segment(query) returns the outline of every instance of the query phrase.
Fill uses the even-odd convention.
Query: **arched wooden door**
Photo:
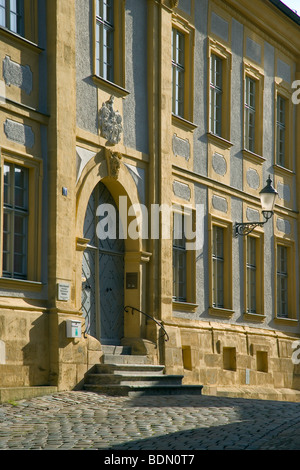
[[[99,182],[90,197],[85,216],[83,236],[90,241],[83,255],[82,274],[83,278],[82,289],[82,308],[86,324],[86,332],[100,340],[101,344],[120,344],[120,340],[124,335],[124,240],[119,238],[119,216],[117,207],[112,196],[104,184]],[[102,216],[97,216],[99,205],[109,205],[116,215],[116,225],[112,231],[116,236],[110,236],[100,239],[97,234],[97,226],[102,220],[104,225],[108,220],[107,213]],[[110,229],[114,221],[111,220]]]

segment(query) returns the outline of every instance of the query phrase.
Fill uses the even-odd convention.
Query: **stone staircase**
[[[85,375],[84,386],[84,390],[91,391],[102,394],[117,396],[123,396],[185,394],[194,394],[201,395],[202,390],[202,386],[182,385],[183,375],[168,375],[164,373],[165,369],[163,365],[154,365],[149,363],[147,356],[137,355],[131,355],[131,351],[129,347],[119,346],[102,346],[103,351],[102,362],[96,365]]]

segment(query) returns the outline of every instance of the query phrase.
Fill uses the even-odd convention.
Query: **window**
[[[215,54],[212,54],[210,64],[210,131],[216,135],[221,136],[222,132],[222,59]]]
[[[186,271],[187,261],[186,242],[184,232],[184,214],[175,212],[173,216],[173,300],[185,302],[187,297],[186,292]]]
[[[0,26],[5,27],[11,31],[18,34],[23,35],[24,33],[24,0],[0,0]]]
[[[214,141],[226,148],[230,147],[231,129],[231,80],[232,58],[231,51],[221,43],[209,37],[208,46],[209,67],[208,80],[208,88],[209,92],[208,105],[208,125],[209,133],[213,135]]]
[[[27,237],[28,225],[28,170],[13,164],[4,163],[4,200],[3,223],[3,266],[2,273],[3,277],[19,279],[26,279],[27,275]]]
[[[256,281],[257,277],[256,254],[256,238],[249,236],[247,238],[247,312],[253,313],[257,313],[256,295],[257,289]]]
[[[288,251],[287,247],[282,245],[278,245],[277,248],[277,317],[288,317]]]
[[[184,107],[185,65],[185,36],[174,27],[172,30],[172,85],[173,89],[172,96],[172,111],[176,116],[184,117]]]
[[[209,229],[209,310],[209,315],[218,316],[229,318],[233,315],[232,304],[232,225],[231,221],[215,216],[210,216]]]
[[[213,290],[213,306],[219,308],[224,308],[224,228],[217,226],[213,226],[213,250],[212,252],[213,264],[212,268],[213,280],[212,286]]]
[[[96,74],[106,80],[114,81],[114,0],[96,0]]]
[[[264,235],[262,229],[259,228],[246,237],[244,237],[244,260],[245,258],[244,273],[245,278],[244,285],[244,315],[246,320],[255,321],[263,321],[265,317],[264,314]]]
[[[253,79],[246,75],[245,84],[245,145],[246,149],[252,152],[255,152],[255,131],[256,109],[256,83]]]
[[[244,63],[244,149],[246,153],[250,152],[252,157],[254,152],[257,156],[262,156],[263,142],[263,102],[264,80],[263,70],[248,63]]]
[[[277,94],[277,113],[276,128],[277,134],[276,163],[282,166],[286,166],[286,100],[281,96]]]

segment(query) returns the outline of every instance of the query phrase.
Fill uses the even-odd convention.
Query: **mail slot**
[[[66,320],[66,336],[69,338],[76,338],[81,337],[81,321],[77,320]]]

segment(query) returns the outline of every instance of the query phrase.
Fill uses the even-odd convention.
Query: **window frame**
[[[243,120],[243,130],[244,150],[251,154],[262,155],[263,135],[263,102],[264,76],[262,71],[248,63],[244,63],[244,73],[243,110],[244,115]],[[250,149],[247,140],[248,142],[249,133],[247,123],[247,116],[251,113],[255,115],[255,120],[253,129],[254,131],[254,145]],[[255,92],[254,103],[247,103],[246,97],[247,95],[247,83],[249,79],[255,86]]]
[[[232,59],[232,54],[224,45],[217,41],[209,38],[208,45],[208,62],[209,66],[208,71],[208,114],[208,122],[207,124],[209,132],[218,138],[230,141],[231,127],[231,81]],[[221,109],[220,120],[221,122],[219,132],[215,132],[215,129],[211,126],[212,114],[212,91],[213,89],[211,77],[211,71],[212,57],[215,56],[220,62],[222,69],[221,88],[217,91],[221,92],[222,99],[221,100]]]
[[[97,67],[97,45],[96,47],[97,39],[97,2],[100,0],[94,0],[93,5],[93,51],[94,58],[93,63],[93,78],[95,82],[122,96],[128,95],[128,91],[124,89],[125,83],[125,0],[111,0],[113,7],[113,23],[109,23],[112,28],[113,27],[112,33],[113,37],[112,66],[113,70],[113,76],[108,78],[102,76],[97,72],[100,72]]]
[[[256,143],[256,134],[255,130],[257,125],[256,122],[256,104],[257,82],[253,78],[246,75],[245,80],[245,98],[244,102],[245,110],[245,148],[249,151],[255,153]],[[253,86],[253,90],[251,92],[251,85]],[[253,118],[253,123],[250,122]]]
[[[194,28],[182,18],[178,18],[175,14],[172,18],[170,44],[170,56],[172,71],[171,78],[171,108],[173,125],[181,126],[192,132],[197,126],[193,124],[194,104],[194,59],[193,61],[194,53],[194,39],[195,35]],[[181,114],[175,114],[173,105],[174,99],[173,87],[174,89],[173,78],[173,30],[177,30],[184,39],[184,65],[184,74],[183,97],[183,108]]]
[[[173,301],[182,302],[187,302],[187,258],[186,241],[184,231],[184,214],[181,212],[173,211]],[[181,237],[176,237],[175,232],[177,224],[175,224],[175,220],[176,216],[181,217],[180,225]],[[183,295],[176,295],[181,292],[180,284],[183,284]],[[184,261],[180,267],[180,257]],[[181,244],[176,243],[177,240],[181,240]],[[181,276],[179,270],[183,271]],[[183,282],[181,279],[182,275],[184,278]]]
[[[16,34],[24,37],[25,22],[24,15],[24,0],[16,0],[16,11],[11,10],[11,6],[12,0],[0,0],[0,14],[4,9],[4,17],[5,19],[4,24],[0,23],[1,27],[3,27]],[[12,15],[16,16],[16,27],[14,30],[12,24]],[[0,19],[1,17],[3,15],[0,15]]]
[[[28,175],[28,219],[27,252],[27,259],[26,278],[7,277],[3,275],[3,236],[1,236],[0,251],[0,286],[13,286],[30,285],[33,289],[40,288],[41,271],[42,215],[42,191],[43,169],[43,161],[36,157],[21,155],[17,154],[5,149],[1,149],[0,160],[0,185],[1,189],[0,194],[0,226],[1,234],[3,234],[4,224],[4,164],[11,164],[27,170]]]
[[[22,19],[22,23],[19,31],[14,31],[8,26],[0,26],[0,32],[5,34],[9,34],[11,39],[13,37],[28,40],[28,44],[33,43],[35,46],[38,42],[38,0],[22,0],[21,13]],[[8,14],[8,11],[5,5],[5,18]],[[9,3],[8,0],[5,0],[5,3]]]
[[[213,241],[212,246],[212,277],[213,275],[212,284],[212,304],[214,308],[225,308],[224,296],[225,272],[225,267],[224,244],[225,234],[224,227],[215,224],[213,227],[213,232],[212,237]],[[218,240],[218,233],[222,234],[221,235],[221,253],[219,253],[218,248],[219,243]],[[221,289],[220,287],[220,283],[218,282],[220,275],[219,267],[221,270]]]
[[[182,310],[195,311],[197,307],[196,300],[196,261],[195,240],[186,235],[185,230],[192,230],[195,235],[196,229],[196,211],[190,207],[184,206],[177,203],[173,203],[172,218],[172,267],[173,271],[172,280],[173,280],[172,287],[172,301],[174,310]],[[185,261],[185,271],[184,275],[185,279],[185,295],[181,297],[174,295],[174,284],[175,280],[174,271],[174,251],[184,253]],[[181,217],[181,222],[182,238],[184,241],[184,246],[178,246],[174,244],[174,233],[175,223],[174,225],[175,214]]]
[[[295,244],[293,240],[282,239],[282,238],[275,236],[275,264],[274,268],[275,300],[275,320],[280,321],[285,321],[296,320],[296,314],[297,310],[296,303],[296,286],[295,282],[296,278],[295,261]],[[278,274],[285,274],[287,281],[286,287],[287,303],[287,310],[286,315],[281,315],[278,308],[278,302],[279,298],[278,293],[279,286],[278,279]],[[286,249],[286,264],[287,269],[286,273],[281,273],[278,269],[278,247],[282,247]]]
[[[29,212],[28,201],[29,179],[28,169],[15,164],[4,161],[3,170],[7,167],[9,167],[9,178],[10,182],[8,186],[3,182],[4,189],[3,208],[3,243],[2,256],[3,260],[2,265],[2,276],[11,279],[27,279],[27,273],[28,241],[28,224]],[[26,192],[26,199],[24,202],[24,207],[18,206],[16,203],[16,186],[15,173],[17,169],[23,171],[24,176],[26,179],[23,190]],[[16,241],[16,237],[21,234],[16,232],[16,217],[22,218],[24,222],[23,231],[23,242],[22,253],[18,253],[15,248]],[[9,247],[9,251],[7,251],[8,265],[9,269],[4,271],[4,255],[6,251],[4,248],[4,240],[7,239],[7,243]],[[16,272],[15,265],[16,259],[19,254],[23,259],[22,264],[23,264],[21,272]],[[5,218],[10,221],[7,233],[5,230]],[[5,202],[5,187],[7,187],[8,197],[9,201]]]
[[[285,167],[285,163],[287,158],[286,151],[286,110],[287,106],[286,99],[279,94],[277,95],[276,110],[276,164]],[[280,102],[284,105],[282,111],[281,109]],[[281,131],[283,133],[283,137],[281,140]],[[283,115],[283,119],[280,118],[281,113]],[[282,145],[280,144],[283,139]]]
[[[233,313],[232,306],[232,222],[210,215],[209,230],[209,286],[210,284],[209,293],[209,314],[217,316],[227,317],[231,317]],[[223,229],[223,273],[223,306],[214,305],[214,272],[213,253],[214,249],[213,245],[214,233],[214,227],[218,227]]]
[[[264,313],[264,261],[264,234],[262,230],[257,229],[252,232],[251,235],[246,236],[244,240],[244,313],[245,319],[257,321],[261,321],[265,318]],[[255,242],[255,248],[256,252],[255,257],[255,305],[255,310],[249,308],[249,274],[248,251],[248,247],[249,239]]]
[[[247,252],[246,261],[247,283],[247,313],[257,313],[257,248],[256,239],[251,236],[247,236]]]
[[[185,65],[186,61],[185,52],[185,45],[186,39],[184,34],[177,27],[172,27],[172,94],[172,112],[176,117],[184,118],[185,112]],[[180,43],[182,40],[182,50],[180,47]],[[182,58],[180,58],[180,51],[182,55]]]
[[[277,245],[276,271],[276,275],[277,289],[276,293],[277,309],[277,316],[281,318],[288,318],[289,301],[288,296],[288,280],[289,276],[288,261],[288,250],[287,246],[280,244]],[[284,284],[284,288],[282,290],[282,280]],[[280,266],[283,260],[284,266]],[[284,254],[284,256],[281,255]]]
[[[278,83],[275,80],[275,100],[274,104],[275,120],[274,124],[275,128],[275,150],[274,163],[276,167],[282,168],[286,170],[293,171],[293,151],[292,153],[293,145],[293,116],[291,95],[292,95],[290,87],[285,86],[283,83]],[[279,124],[278,117],[278,104],[279,98],[284,100],[285,106],[285,124],[284,129],[285,133],[284,152],[284,162],[280,162],[278,158],[278,154],[279,150],[278,145],[278,128]]]
[[[223,123],[222,115],[223,93],[223,63],[221,58],[217,54],[212,53],[210,59],[210,132],[222,138],[222,121]],[[219,84],[217,78],[218,74],[220,83]],[[219,64],[220,71],[217,70]]]
[[[96,0],[96,70],[96,74],[105,80],[112,82],[114,81],[114,65],[113,61],[114,53],[114,33],[115,29],[114,24],[114,0]],[[108,58],[106,63],[103,58],[106,54],[108,56],[108,50],[105,55],[105,50],[111,48],[112,60],[110,63]],[[104,15],[104,5],[106,5],[112,9],[111,18],[107,18],[108,14]],[[101,9],[100,4],[101,3],[103,12],[98,11],[98,9]],[[103,44],[101,44],[101,40],[100,36],[102,36]],[[108,44],[111,39],[111,46]],[[106,40],[104,38],[106,32]],[[99,56],[97,51],[99,50]]]

